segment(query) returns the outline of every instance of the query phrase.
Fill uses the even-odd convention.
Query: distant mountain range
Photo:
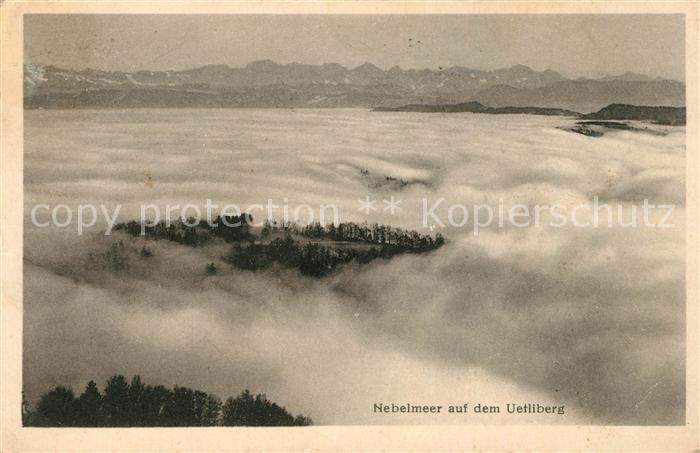
[[[361,107],[394,107],[409,104],[442,104],[475,101],[490,107],[543,107],[586,112],[594,111],[612,103],[648,105],[683,106],[685,102],[685,85],[681,82],[656,78],[632,73],[598,79],[583,79],[569,80],[553,70],[537,71],[522,65],[490,71],[481,71],[458,66],[418,70],[395,67],[385,71],[367,62],[351,70],[338,64],[309,65],[293,63],[282,65],[269,60],[261,60],[236,69],[222,64],[180,71],[163,71],[113,72],[88,69],[80,71],[64,70],[56,67],[28,64],[24,66],[24,103],[26,108],[124,108],[157,107],[302,108]]]

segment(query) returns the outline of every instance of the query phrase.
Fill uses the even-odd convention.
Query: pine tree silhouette
[[[264,394],[252,395],[247,389],[235,398],[228,398],[224,405],[216,395],[176,385],[172,390],[161,385],[155,386],[145,385],[137,374],[129,384],[123,375],[115,375],[108,379],[103,396],[94,381],[90,381],[77,400],[70,389],[62,386],[57,387],[42,396],[34,412],[30,411],[28,403],[23,403],[23,426],[50,426],[54,427],[69,426],[96,427],[153,426],[306,426],[312,423],[311,419],[302,415],[293,416],[282,407],[268,400]]]
[[[77,426],[102,426],[104,422],[104,415],[102,412],[102,396],[99,391],[95,382],[91,380],[87,385],[84,391],[77,400]]]

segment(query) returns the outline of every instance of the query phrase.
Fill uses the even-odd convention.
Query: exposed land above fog
[[[409,104],[455,104],[473,101],[495,109],[505,107],[551,108],[579,112],[593,112],[613,103],[648,105],[683,106],[685,102],[685,85],[681,82],[628,73],[618,76],[595,79],[568,79],[553,70],[537,71],[522,65],[490,71],[481,71],[459,66],[418,70],[394,67],[386,71],[369,63],[350,69],[337,64],[307,65],[294,63],[283,65],[267,60],[252,62],[241,69],[218,65],[179,71],[140,71],[132,73],[86,69],[81,71],[66,70],[51,66],[24,65],[24,103],[26,108],[138,108],[142,107],[271,108],[396,107]]]
[[[229,252],[220,259],[236,268],[254,271],[276,266],[297,269],[304,275],[320,278],[331,274],[343,265],[355,261],[361,264],[366,264],[376,259],[387,259],[406,253],[418,254],[430,252],[444,246],[445,238],[439,233],[434,237],[383,225],[374,224],[370,226],[348,223],[322,225],[318,223],[305,226],[289,223],[277,225],[266,221],[262,228],[253,227],[253,217],[245,213],[240,216],[219,216],[211,223],[205,221],[185,223],[181,221],[168,224],[161,222],[153,226],[133,221],[117,224],[114,231],[122,230],[135,237],[144,236],[149,239],[167,240],[196,248],[220,240],[232,245]],[[114,271],[125,269],[129,259],[124,242],[114,243],[111,249],[103,255]],[[216,273],[216,263],[211,262],[206,269],[206,273],[212,275]],[[152,256],[151,249],[144,247],[140,255],[147,258]]]
[[[475,100],[470,102],[455,104],[413,104],[397,107],[378,107],[373,109],[373,111],[380,112],[411,112],[434,113],[474,113],[497,114],[526,114],[543,115],[566,116],[579,116],[580,113],[569,110],[554,108],[532,107],[516,107],[510,106],[495,108],[485,106]]]
[[[501,107],[497,108],[487,107],[477,101],[457,104],[412,104],[394,108],[388,107],[379,107],[372,110],[378,112],[409,112],[432,113],[473,113],[496,114],[524,114],[578,117],[587,120],[623,120],[644,121],[662,125],[685,125],[686,119],[686,107],[648,106],[639,106],[623,104],[611,104],[593,113],[583,114],[568,110],[553,108],[527,107]]]
[[[685,125],[686,121],[686,111],[685,107],[645,106],[639,106],[619,104],[612,104],[596,112],[582,116],[583,119],[594,120],[626,120],[647,121],[665,125]]]

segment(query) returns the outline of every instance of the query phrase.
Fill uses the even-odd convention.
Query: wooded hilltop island
[[[175,221],[168,224],[162,221],[154,225],[133,221],[115,225],[115,231],[124,231],[133,236],[143,236],[148,239],[167,240],[193,247],[198,247],[219,239],[232,246],[221,260],[239,269],[254,271],[276,266],[298,269],[302,275],[321,278],[332,273],[342,265],[355,261],[363,265],[377,259],[387,259],[400,254],[415,254],[431,252],[445,244],[445,238],[439,233],[434,236],[378,224],[364,225],[353,223],[328,224],[324,226],[317,222],[304,226],[289,222],[280,224],[267,221],[260,227],[253,227],[253,216],[244,212],[240,215],[220,215],[210,223],[205,220],[188,219]],[[216,274],[216,263],[210,263],[206,270],[207,274]],[[145,247],[141,255],[150,256],[151,250]]]

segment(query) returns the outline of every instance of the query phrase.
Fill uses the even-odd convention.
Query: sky
[[[337,63],[350,68],[368,61],[384,69],[397,65],[403,68],[429,69],[459,65],[483,71],[523,64],[538,70],[552,69],[568,77],[597,77],[620,74],[628,71],[684,81],[684,17],[679,15],[344,15],[25,15],[24,31],[25,63],[51,64],[65,69],[140,70],[179,70],[213,64],[225,64],[237,68],[255,60],[270,59],[283,64],[294,62],[309,64]]]

